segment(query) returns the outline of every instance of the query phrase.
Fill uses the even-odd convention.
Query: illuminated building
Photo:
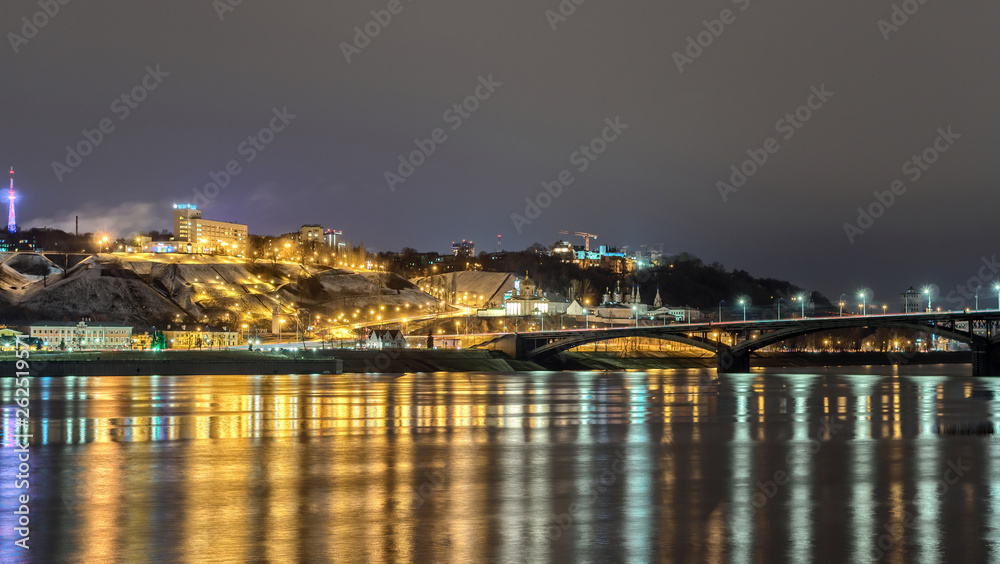
[[[567,241],[561,240],[552,245],[552,256],[557,258],[564,262],[574,262],[576,258],[575,251],[573,245]]]
[[[180,251],[190,253],[219,254],[239,256],[245,251],[248,238],[248,230],[247,225],[203,219],[201,211],[194,204],[174,204],[173,220],[175,240]]]
[[[399,349],[407,347],[404,334],[399,329],[376,329],[371,331],[366,342],[367,349],[384,349],[388,348]]]
[[[6,327],[0,327],[0,350],[11,350],[15,348],[16,340],[19,337],[23,335],[23,333]]]
[[[323,243],[323,228],[319,225],[304,225],[300,228],[298,238],[300,244],[306,245],[310,248],[315,248],[315,245]]]
[[[185,325],[176,326],[170,325],[163,332],[167,348],[180,349],[205,348],[216,348],[231,347],[239,345],[239,332],[231,331],[226,327],[213,327],[201,325]]]
[[[60,322],[51,321],[30,323],[26,326],[30,337],[41,339],[44,346],[51,349],[60,348],[79,350],[98,350],[115,349],[122,350],[131,348],[132,326],[117,323],[105,322]]]
[[[549,307],[549,301],[545,298],[539,295],[537,285],[529,279],[527,277],[523,283],[519,280],[515,281],[515,289],[513,294],[509,299],[505,300],[504,307],[508,316],[523,316],[534,315],[540,313],[548,313]]]
[[[335,249],[346,246],[346,242],[344,240],[343,232],[338,230],[326,229],[323,234],[324,243],[329,247]]]
[[[462,258],[475,258],[475,249],[474,242],[462,239],[461,243],[453,242],[452,247],[452,254],[457,257]]]

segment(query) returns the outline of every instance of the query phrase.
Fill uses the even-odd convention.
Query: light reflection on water
[[[731,375],[705,386],[701,370],[612,373],[420,374],[397,376],[334,376],[163,377],[35,379],[32,386],[32,561],[253,561],[468,562],[657,561],[936,562],[996,560],[1000,452],[993,437],[937,435],[939,423],[997,422],[1000,382],[961,376],[967,367],[940,367],[937,376],[862,376],[835,373]],[[13,379],[2,379],[1,462],[6,469],[15,468]],[[0,529],[13,529],[13,480],[0,481]],[[23,557],[8,541],[0,550],[4,562]]]

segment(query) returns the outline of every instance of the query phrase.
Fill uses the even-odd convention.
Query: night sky
[[[51,17],[36,15],[47,0],[6,0],[0,9],[3,30],[0,164],[15,166],[20,225],[70,228],[79,213],[81,231],[110,230],[120,236],[138,230],[170,228],[169,204],[194,201],[215,173],[238,166],[227,186],[202,202],[206,218],[246,222],[252,233],[277,235],[311,222],[338,229],[370,250],[447,250],[454,239],[473,239],[479,250],[495,250],[497,233],[508,250],[557,241],[560,230],[596,232],[599,245],[659,245],[821,291],[832,299],[866,285],[874,290],[873,302],[898,305],[898,293],[911,285],[937,284],[942,307],[965,307],[954,286],[983,283],[996,275],[998,122],[997,2],[724,0],[687,2],[572,0],[297,2],[229,2],[71,1]],[[402,182],[387,180],[386,171],[400,175],[400,157],[420,149],[433,148]],[[67,145],[87,149],[103,122],[109,131],[87,157],[67,156]],[[556,181],[563,170],[573,181],[544,197],[542,183]],[[538,215],[526,212],[525,197],[546,204]],[[879,216],[858,226],[859,205]],[[274,125],[260,137],[271,142],[256,149],[247,139]],[[740,187],[732,166],[751,172]],[[575,153],[588,144],[602,154]],[[45,24],[34,31],[22,18]],[[366,26],[378,36],[358,38]]]

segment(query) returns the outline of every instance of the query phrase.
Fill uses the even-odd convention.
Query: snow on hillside
[[[143,254],[123,255],[102,254],[86,259],[63,274],[60,268],[45,266],[46,259],[37,255],[22,254],[13,257],[18,268],[32,272],[51,272],[49,276],[25,274],[5,264],[0,264],[0,301],[29,310],[34,319],[75,319],[87,317],[132,323],[140,327],[163,324],[177,319],[207,321],[214,324],[269,323],[276,304],[286,315],[305,307],[313,315],[329,316],[350,308],[366,308],[379,304],[390,308],[410,305],[437,306],[437,301],[398,275],[333,269],[322,269],[290,263],[273,264],[266,260],[250,265],[239,259],[224,257]]]
[[[513,290],[516,276],[510,273],[504,273],[473,271],[463,271],[418,278],[411,280],[414,284],[435,296],[441,296],[452,300],[448,296],[480,295],[485,297],[483,303],[501,304],[504,292]]]

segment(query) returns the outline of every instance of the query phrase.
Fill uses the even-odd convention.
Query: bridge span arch
[[[777,329],[743,341],[730,349],[735,353],[753,352],[762,348],[797,337],[828,331],[845,329],[844,325],[826,325],[820,323],[794,327]],[[973,343],[974,337],[968,334],[937,326],[887,320],[885,323],[874,322],[856,326],[850,328],[888,328],[935,334],[933,335],[969,344]]]
[[[716,354],[725,346],[718,342],[695,335],[691,337],[687,334],[665,333],[654,328],[644,328],[632,329],[626,332],[620,329],[592,331],[564,339],[543,338],[545,344],[533,343],[536,345],[523,355],[526,360],[543,360],[572,349],[589,344],[623,338],[634,337],[657,339],[692,346]],[[524,335],[525,341],[532,341],[531,334]]]
[[[653,338],[692,346],[716,354],[719,373],[749,372],[751,354],[761,348],[796,337],[822,332],[851,328],[891,328],[931,334],[970,345],[972,352],[973,374],[978,375],[1000,375],[1000,310],[937,312],[913,314],[829,317],[767,321],[737,322],[655,326],[608,329],[558,331],[505,334],[483,345],[501,350],[518,359],[539,361],[579,346],[618,338],[633,337]],[[729,335],[736,344],[729,346],[708,336]]]

